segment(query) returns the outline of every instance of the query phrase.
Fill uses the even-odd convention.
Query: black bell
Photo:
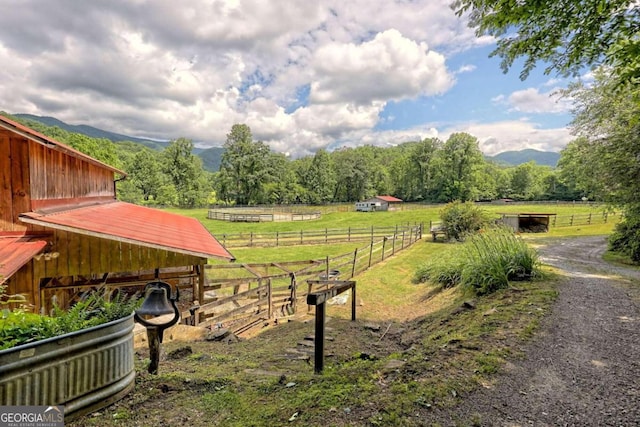
[[[154,316],[156,317],[168,314],[174,314],[174,307],[171,305],[166,293],[170,292],[170,288],[168,284],[161,282],[155,282],[148,285],[147,286],[145,298],[140,308],[135,311],[140,316]]]

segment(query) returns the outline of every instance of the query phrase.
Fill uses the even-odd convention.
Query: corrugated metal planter
[[[133,315],[124,318],[87,329],[0,351],[0,406],[11,405],[64,405],[67,420],[108,405],[120,399],[133,388],[135,378],[133,340]]]

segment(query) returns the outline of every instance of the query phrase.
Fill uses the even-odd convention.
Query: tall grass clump
[[[465,242],[449,254],[432,263],[423,266],[416,272],[415,281],[422,281],[429,280],[447,287],[459,285],[470,288],[478,295],[486,295],[508,286],[510,281],[529,280],[539,274],[539,259],[536,251],[528,246],[521,238],[515,235],[511,230],[503,228],[492,228],[483,233],[471,234]]]

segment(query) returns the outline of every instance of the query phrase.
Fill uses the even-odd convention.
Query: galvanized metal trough
[[[66,421],[108,405],[120,399],[133,388],[135,376],[134,364],[133,333],[133,314],[124,318],[80,331],[0,351],[0,406],[29,405],[64,405]]]

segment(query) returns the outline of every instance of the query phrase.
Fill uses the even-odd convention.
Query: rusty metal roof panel
[[[164,211],[123,202],[114,201],[110,203],[104,203],[56,212],[46,213],[29,212],[20,215],[21,221],[57,229],[155,248],[207,258],[211,257],[232,260],[235,259],[197,219]]]
[[[28,262],[46,246],[47,242],[40,237],[26,236],[18,236],[12,235],[8,236],[0,235],[0,283],[4,282],[14,274],[24,265]]]

